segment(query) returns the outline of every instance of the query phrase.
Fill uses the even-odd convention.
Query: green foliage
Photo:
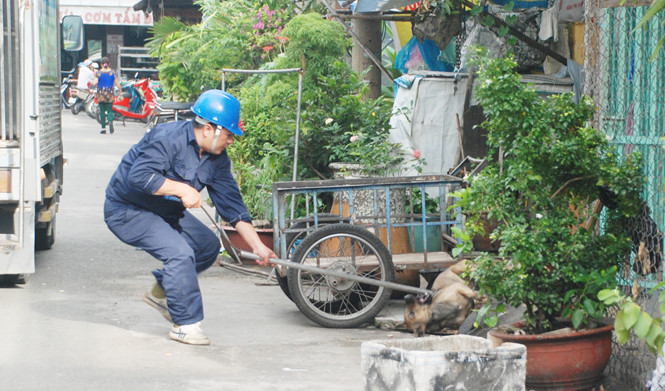
[[[470,186],[457,193],[458,203],[466,217],[467,240],[477,234],[484,234],[483,227],[486,218],[499,224],[490,237],[501,242],[497,258],[486,254],[476,259],[472,276],[484,292],[501,302],[516,307],[524,303],[526,310],[523,319],[529,332],[541,333],[555,328],[561,318],[571,319],[575,328],[593,327],[602,320],[606,307],[596,299],[599,290],[616,285],[615,272],[629,254],[630,244],[626,231],[628,217],[637,213],[642,180],[639,155],[630,155],[621,165],[603,134],[585,125],[595,109],[587,98],[579,104],[573,103],[571,94],[540,98],[533,89],[524,85],[514,70],[516,64],[511,58],[491,60],[479,49],[474,61],[479,70],[477,96],[488,119],[483,125],[488,131],[489,162],[486,168],[470,181]],[[596,218],[591,209],[592,202],[598,198],[601,186],[617,194],[618,208],[606,211],[607,224],[599,235],[583,226],[589,218]],[[499,154],[499,147],[503,153],[503,162],[495,161],[490,157]]]
[[[221,68],[255,69],[284,48],[285,41],[280,34],[284,23],[297,11],[291,1],[277,0],[264,4],[258,1],[213,1],[207,0],[197,2],[203,13],[202,23],[188,27],[172,18],[165,17],[155,24],[151,30],[153,37],[146,45],[152,55],[160,58],[160,78],[168,93],[180,100],[194,100],[202,90],[221,87]],[[227,87],[236,86],[244,80],[244,76],[230,75],[227,81]],[[256,26],[259,22],[263,23],[263,27]]]
[[[295,16],[284,29],[283,34],[288,37],[289,43],[288,53],[284,58],[277,61],[278,68],[290,68],[303,66],[303,58],[305,62],[305,74],[315,83],[317,76],[330,73],[332,65],[331,59],[342,59],[351,45],[351,40],[346,37],[342,24],[325,19],[319,13],[308,13]]]
[[[429,1],[429,13],[437,14],[445,16],[459,13],[459,0],[438,0],[434,1]]]
[[[269,67],[281,69],[305,67],[302,98],[297,179],[324,178],[332,176],[328,164],[334,161],[361,163],[367,172],[377,173],[376,167],[389,167],[388,163],[396,161],[396,146],[387,143],[392,102],[384,98],[363,100],[367,87],[365,82],[340,59],[345,55],[349,42],[340,24],[323,18],[318,14],[304,14],[295,17],[286,23],[282,33],[286,38],[284,50]],[[229,151],[232,161],[254,168],[257,172],[266,167],[266,160],[270,160],[270,181],[291,180],[293,174],[298,78],[297,73],[250,77],[232,90],[241,100],[246,133],[235,141]],[[255,192],[251,181],[245,181],[244,176],[253,175],[251,168],[243,171],[234,168],[243,192]],[[281,159],[272,160],[277,150]],[[351,137],[357,138],[357,142],[351,142]]]
[[[385,174],[391,163],[399,162],[397,147],[387,142],[390,127],[389,122],[393,102],[383,97],[376,99],[365,99],[367,84],[342,60],[351,44],[340,24],[323,18],[320,14],[311,13],[296,16],[284,27],[283,34],[289,39],[284,54],[274,62],[278,69],[304,67],[301,120],[298,161],[300,162],[298,179],[313,178],[326,179],[332,175],[328,165],[332,162],[360,163],[366,173]],[[254,83],[264,92],[259,106],[270,112],[270,118],[290,128],[290,135],[294,135],[293,121],[297,106],[297,74],[287,75],[272,75]],[[287,144],[290,151],[294,145]]]
[[[608,306],[618,306],[619,309],[615,317],[614,329],[619,343],[626,343],[630,337],[631,331],[640,338],[644,340],[651,351],[658,355],[662,354],[663,343],[665,340],[665,331],[663,327],[663,317],[654,318],[649,314],[641,309],[641,307],[617,288],[613,289],[603,289],[598,292],[598,299]],[[665,313],[665,291],[661,289],[665,286],[665,282],[661,282],[652,289],[651,293],[660,290],[659,297],[659,311],[661,315]]]
[[[412,191],[412,204],[407,204],[405,209],[406,213],[410,214],[412,213],[417,214],[421,214],[423,210],[422,191],[418,188],[414,188]],[[439,208],[439,204],[438,199],[430,197],[425,193],[425,202],[424,202],[426,214],[438,214]]]
[[[343,61],[352,44],[341,25],[314,12],[302,13],[304,9],[314,8],[314,1],[296,2],[283,0],[261,1],[248,0],[228,1],[203,0],[197,2],[204,16],[200,24],[192,26],[183,25],[174,19],[164,18],[153,27],[154,37],[149,44],[152,54],[160,57],[160,76],[168,93],[178,100],[194,100],[204,89],[221,88],[221,68],[260,69],[304,68],[297,179],[328,178],[333,175],[327,165],[334,161],[358,163],[374,174],[385,174],[391,164],[400,161],[396,146],[388,143],[392,100],[386,98],[366,99],[367,84]],[[241,116],[246,129],[245,136],[237,138],[229,150],[234,172],[253,218],[267,217],[265,192],[274,181],[291,179],[293,175],[298,83],[298,73],[248,76],[226,73],[226,89],[238,97],[242,105]]]
[[[229,153],[233,161],[233,171],[242,193],[243,199],[248,209],[248,211],[254,220],[272,220],[272,183],[276,180],[280,179],[279,176],[286,155],[285,151],[273,148],[268,144],[264,144],[267,149],[260,159],[253,162],[238,160],[233,158],[234,153],[238,151],[238,148],[230,148]]]
[[[360,94],[350,94],[339,98],[336,104],[329,112],[330,117],[326,118],[316,135],[308,140],[315,142],[314,138],[326,134],[330,135],[328,139],[316,140],[326,142],[322,146],[327,156],[323,155],[328,162],[358,163],[362,165],[364,174],[382,175],[388,172],[400,159],[395,157],[400,154],[398,145],[389,143],[388,138],[390,127],[389,122],[392,105],[383,97],[373,100],[362,101]]]

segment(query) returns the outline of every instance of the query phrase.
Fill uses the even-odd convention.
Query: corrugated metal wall
[[[17,103],[21,95],[20,88],[21,82],[19,68],[19,38],[17,20],[18,22],[18,6],[16,0],[0,0],[0,13],[1,17],[0,22],[3,33],[0,50],[0,142],[4,142],[12,140],[17,140],[20,136],[19,128],[20,130],[20,116]]]

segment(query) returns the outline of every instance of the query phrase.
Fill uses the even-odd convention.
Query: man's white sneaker
[[[170,322],[172,322],[171,316],[168,309],[166,298],[159,298],[153,295],[152,291],[148,291],[143,295],[143,300],[148,304],[159,311],[165,319],[166,319]]]
[[[188,344],[197,345],[209,345],[210,343],[209,339],[204,335],[200,327],[200,322],[188,325],[176,325],[175,323],[169,333],[169,337],[174,340],[180,342]]]

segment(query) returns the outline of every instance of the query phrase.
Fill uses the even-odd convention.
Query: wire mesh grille
[[[585,3],[585,93],[593,99],[598,108],[592,124],[605,133],[622,159],[635,150],[641,153],[646,182],[641,195],[645,203],[631,236],[634,250],[631,255],[630,267],[625,267],[620,276],[620,283],[628,294],[637,293],[636,301],[653,316],[658,316],[657,294],[650,293],[650,288],[663,278],[663,234],[665,227],[665,206],[663,198],[664,173],[665,100],[665,56],[661,52],[653,62],[649,59],[660,37],[665,34],[664,17],[659,15],[644,29],[634,29],[649,7],[643,5],[635,6],[635,2],[625,1],[626,6],[620,6],[619,1],[605,0],[592,0]],[[611,389],[643,390],[656,364],[656,356],[650,352],[643,342],[633,337],[627,344],[613,343],[613,355],[607,370],[609,378],[621,379],[621,385]]]

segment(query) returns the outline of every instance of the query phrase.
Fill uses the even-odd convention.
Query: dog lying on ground
[[[416,337],[420,337],[427,333],[439,332],[443,329],[459,329],[474,307],[474,301],[477,297],[477,293],[467,285],[459,275],[467,268],[466,261],[462,260],[437,276],[432,287],[433,295],[417,295],[409,294],[405,296],[406,308],[404,318],[404,323],[409,329],[413,330]]]

